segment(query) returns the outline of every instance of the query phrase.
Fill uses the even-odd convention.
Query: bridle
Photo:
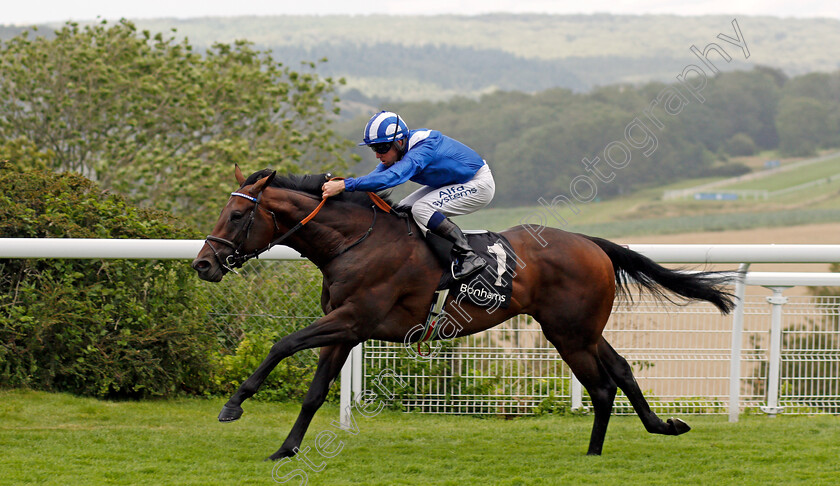
[[[240,267],[248,260],[255,258],[267,251],[287,238],[301,227],[301,223],[271,242],[263,248],[246,254],[242,249],[249,238],[251,229],[258,209],[260,209],[260,201],[262,192],[256,197],[251,196],[240,192],[232,192],[230,197],[240,197],[255,203],[251,211],[245,226],[239,233],[246,235],[238,245],[233,241],[212,235],[206,237],[205,242],[212,250],[219,265],[231,272],[238,273],[235,269]],[[219,254],[213,242],[221,244],[232,249],[233,253],[229,255],[223,260]],[[272,211],[262,208],[271,215],[275,229],[279,230],[275,214]],[[306,221],[312,218],[323,205],[323,201],[310,216]]]
[[[271,215],[275,229],[280,230],[274,212],[260,207],[261,192],[255,197],[239,192],[232,192],[230,197],[241,197],[254,203],[246,225],[239,234],[244,233],[244,237],[238,245],[233,241],[212,235],[206,237],[205,242],[212,250],[218,264],[230,272],[237,273],[235,269],[241,267],[246,261],[258,257],[275,246],[281,243],[301,228],[315,217],[327,201],[327,198],[323,198],[312,212],[293,227],[262,248],[245,254],[243,248],[248,239],[258,209],[262,209]],[[406,219],[409,237],[412,233],[406,214],[395,211],[383,200],[373,193],[367,193],[372,201],[373,219],[369,228],[357,241],[346,247],[335,256],[339,256],[364,241],[371,233],[376,221],[376,208],[378,207],[384,211],[392,213],[402,218]],[[223,260],[213,244],[215,242],[230,248],[234,251]],[[329,180],[336,180],[341,178],[333,178]]]

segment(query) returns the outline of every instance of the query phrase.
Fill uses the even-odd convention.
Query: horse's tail
[[[647,257],[629,249],[604,239],[583,235],[601,248],[612,261],[619,293],[631,297],[629,286],[634,283],[658,297],[676,303],[670,296],[665,294],[662,289],[666,289],[683,298],[683,303],[687,301],[705,300],[713,304],[724,314],[728,314],[735,306],[735,296],[723,288],[735,282],[737,275],[730,272],[680,272],[663,267]]]

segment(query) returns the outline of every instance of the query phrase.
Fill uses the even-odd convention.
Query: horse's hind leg
[[[571,353],[560,352],[574,374],[589,393],[594,409],[594,420],[587,455],[601,455],[607,429],[612,411],[617,389],[616,385],[603,367],[594,353],[586,349]]]
[[[594,410],[594,420],[587,455],[601,455],[617,389],[616,385],[598,358],[595,344],[584,344],[577,338],[570,336],[557,336],[544,326],[542,326],[547,338],[554,345],[577,378],[589,393]]]
[[[598,354],[600,361],[611,377],[628,398],[631,404],[648,432],[666,435],[679,435],[689,431],[690,427],[680,419],[670,419],[666,422],[662,421],[650,408],[633,374],[632,369],[625,359],[617,353],[607,341],[602,337],[597,346]]]

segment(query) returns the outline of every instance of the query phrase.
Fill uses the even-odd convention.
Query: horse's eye
[[[232,222],[236,222],[242,219],[243,215],[241,212],[232,212],[230,216],[230,221]]]

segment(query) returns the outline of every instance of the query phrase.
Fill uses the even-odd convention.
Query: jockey
[[[453,243],[454,266],[453,278],[462,279],[486,267],[486,261],[474,252],[461,230],[447,217],[472,213],[486,206],[492,199],[495,192],[495,183],[489,167],[479,154],[465,145],[434,130],[423,129],[409,130],[405,122],[394,112],[382,111],[371,118],[365,127],[362,145],[368,145],[381,163],[368,175],[327,182],[323,186],[323,197],[330,197],[345,191],[365,191],[374,192],[394,187],[409,180],[424,186],[400,201],[399,205],[410,206],[413,217],[419,226]]]

